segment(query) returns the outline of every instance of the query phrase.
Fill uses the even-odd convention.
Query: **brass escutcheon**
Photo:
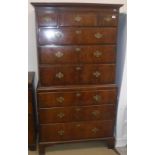
[[[77,92],[76,95],[77,97],[81,96],[81,93]]]
[[[77,51],[77,52],[81,50],[78,46],[77,48],[76,46],[75,51]]]
[[[59,103],[63,103],[64,102],[64,98],[60,96],[61,97],[59,97],[56,99]]]
[[[96,72],[93,72],[93,75],[97,78],[102,74],[98,71],[94,71]]]
[[[81,68],[82,67],[78,66],[76,68],[77,71],[81,70]]]
[[[95,38],[99,39],[103,37],[103,34],[102,34],[98,32],[97,34],[96,32],[95,36],[94,34]]]
[[[82,33],[81,30],[76,30],[75,33],[77,34],[81,34]]]
[[[97,102],[99,102],[101,100],[101,96],[100,95],[97,95],[93,96],[93,99]]]
[[[64,130],[59,130],[58,133],[61,137],[62,136],[64,135]]]
[[[65,114],[61,112],[62,113],[57,114],[57,117],[61,118],[60,119],[64,117],[65,115]]]
[[[58,79],[62,79],[64,77],[63,73],[60,72],[56,74],[56,76]]]
[[[97,116],[100,114],[100,111],[96,110],[92,112],[92,115],[96,117]]]
[[[95,128],[92,129],[92,131],[95,135],[99,130],[99,129],[95,127]]]
[[[78,14],[74,19],[76,22],[80,22],[82,18],[82,16],[81,18]]]
[[[102,54],[103,53],[99,51],[95,51],[94,54],[95,57],[99,58]]]
[[[57,58],[61,58],[64,54],[62,52],[58,51],[55,53],[55,55]]]

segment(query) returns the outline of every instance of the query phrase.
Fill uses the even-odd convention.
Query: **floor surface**
[[[44,155],[118,155],[118,153],[117,153],[113,150],[112,149],[108,149],[103,142],[87,142],[87,143],[65,144],[53,145],[55,146],[46,149],[46,154]],[[38,155],[38,151],[29,151],[28,155]],[[121,155],[126,155],[125,148],[123,151],[120,147],[118,151],[121,152]]]

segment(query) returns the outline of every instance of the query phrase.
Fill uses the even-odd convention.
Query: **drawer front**
[[[73,11],[75,12],[68,12],[70,11],[63,13],[60,14],[60,26],[97,26],[97,12],[79,12]]]
[[[88,65],[62,65],[64,66],[58,65],[47,67],[40,67],[40,82],[42,86],[62,85],[71,84],[111,84],[115,82],[115,65],[113,64],[108,64],[90,65],[86,64]]]
[[[71,123],[66,123],[54,124],[40,125],[40,142],[51,142],[73,140],[87,139],[100,138],[112,137],[113,135],[113,133],[114,121],[110,120],[108,121],[103,121],[87,122],[83,122],[77,123],[79,122]]]
[[[59,44],[94,44],[111,43],[116,43],[116,28],[80,28],[76,27],[78,28],[65,28],[59,29],[41,28],[39,30],[39,44],[42,45]]]
[[[115,63],[116,57],[116,46],[114,45],[100,45],[88,46],[84,45],[86,46],[61,46],[43,47],[39,47],[39,56],[40,64],[58,64],[73,63],[71,64],[80,63]]]
[[[39,50],[39,56],[40,64],[57,64],[74,63],[78,63],[78,52],[79,48],[78,47],[64,46],[54,46],[50,47],[40,47]]]
[[[54,123],[70,122],[77,121],[81,121],[98,120],[109,120],[114,119],[115,113],[115,105],[98,105],[96,106],[82,106],[84,107],[78,106],[74,107],[58,108],[54,108],[46,109],[48,108],[43,109],[39,109],[39,114],[40,122],[41,124]]]
[[[40,81],[41,85],[46,86],[59,85],[70,84],[74,84],[78,83],[79,79],[79,72],[80,71],[76,70],[76,66],[65,66],[57,65],[59,66],[44,67],[40,67]]]
[[[115,65],[109,65],[111,64],[107,65],[101,64],[99,65],[83,65],[83,66],[80,73],[80,84],[111,84],[115,82]]]
[[[107,13],[103,12],[105,13],[100,13],[100,25],[105,26],[117,26],[118,22],[118,14],[116,13]]]
[[[116,95],[117,97],[116,89],[112,89],[110,90],[100,90],[84,91],[80,91],[64,92],[52,92],[38,93],[38,103],[40,108],[60,107],[69,106],[76,106],[81,105],[79,106],[91,105],[108,104],[115,104],[116,102]]]
[[[38,26],[53,26],[51,27],[55,26],[53,27],[57,26],[58,22],[58,16],[56,12],[49,10],[41,10],[37,12],[37,18]]]

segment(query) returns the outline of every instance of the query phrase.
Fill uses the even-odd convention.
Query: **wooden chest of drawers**
[[[109,147],[114,147],[114,129],[116,112],[117,92],[115,82],[116,54],[118,21],[119,15],[119,8],[123,5],[102,4],[52,3],[32,3],[35,7],[38,56],[39,82],[37,90],[38,105],[39,123],[39,149],[40,155],[44,154],[45,148],[47,146],[58,143],[83,141],[94,140],[106,140]]]

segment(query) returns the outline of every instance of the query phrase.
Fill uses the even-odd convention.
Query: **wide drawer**
[[[40,125],[40,142],[53,142],[75,140],[90,139],[101,138],[112,137],[113,135],[114,122],[113,120],[109,121],[103,121],[87,122],[83,122],[77,123],[79,122],[69,123],[62,123],[52,124]]]
[[[97,44],[108,43],[115,44],[116,42],[117,37],[116,32],[116,28],[80,28],[76,27],[78,28],[60,28],[62,29],[54,28],[55,29],[49,28],[40,28],[38,34],[39,39],[39,43],[40,45],[44,45],[57,44],[57,45],[62,44]]]
[[[38,103],[40,108],[60,107],[69,106],[80,106],[91,105],[108,104],[115,104],[116,102],[116,98],[117,94],[116,89],[103,90],[99,90],[94,89],[85,91],[80,90],[68,91],[64,91],[60,90],[60,92],[43,92],[37,93],[38,99]]]
[[[109,120],[114,119],[115,113],[115,106],[114,104],[112,105],[104,105],[86,106],[75,106],[71,107],[55,108],[45,108],[39,109],[39,116],[40,124],[55,123],[70,122],[77,121],[81,121],[98,120]]]
[[[62,85],[77,84],[113,84],[115,81],[115,64],[103,64],[93,65],[87,64],[85,65],[60,65],[42,66],[40,68],[40,84],[43,86]]]
[[[43,46],[38,48],[39,52],[39,60],[40,64],[59,64],[74,63],[72,64],[79,63],[115,63],[116,57],[116,46],[114,45],[95,45],[89,46],[86,45],[82,46],[55,46],[45,47]]]

